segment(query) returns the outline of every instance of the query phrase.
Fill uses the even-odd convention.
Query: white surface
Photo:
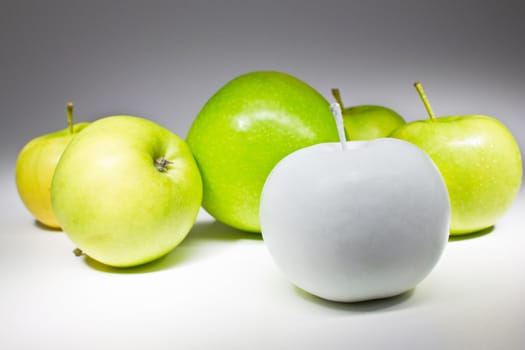
[[[260,237],[235,231],[215,222],[203,213],[188,238],[167,257],[155,263],[131,270],[109,270],[72,255],[73,246],[63,233],[46,231],[35,224],[18,199],[9,167],[2,166],[0,208],[2,227],[0,234],[0,349],[181,349],[412,349],[522,349],[524,341],[525,273],[524,193],[491,233],[472,239],[449,242],[442,258],[430,275],[413,291],[396,298],[355,304],[341,304],[324,301],[301,292],[288,283],[274,265]]]

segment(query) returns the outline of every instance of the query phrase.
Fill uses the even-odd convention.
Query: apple
[[[292,153],[280,161],[267,178],[262,193],[260,215],[263,240],[275,263],[288,279],[298,287],[321,298],[341,302],[353,302],[394,296],[413,288],[428,275],[438,261],[447,243],[450,212],[449,201],[445,184],[436,166],[424,152],[408,142],[389,138],[381,138],[369,141],[345,141],[341,109],[336,109],[341,138],[341,143],[324,143],[307,147]]]
[[[519,192],[522,176],[522,162],[519,148],[511,132],[497,119],[484,115],[464,115],[440,117],[435,116],[420,83],[416,81],[415,86],[431,119],[411,122],[399,128],[392,133],[392,137],[408,141],[418,146],[430,156],[439,168],[445,180],[449,193],[451,204],[451,235],[459,235],[472,233],[491,227],[498,221],[511,205]]]
[[[386,107],[377,105],[359,105],[345,108],[343,104],[339,89],[333,88],[332,94],[342,109],[345,132],[348,139],[352,141],[365,140],[370,140],[383,137],[387,137],[392,131],[406,123],[403,117],[399,115],[396,111]]]
[[[60,159],[53,179],[51,191],[52,207],[60,224],[69,237],[85,255],[104,264],[117,267],[126,267],[138,265],[154,260],[168,253],[184,239],[194,224],[202,199],[202,184],[200,174],[190,150],[185,142],[175,134],[154,122],[142,118],[130,116],[110,116],[95,121],[71,142]]]
[[[242,75],[228,82],[209,99],[195,119],[187,136],[187,141],[196,159],[202,175],[204,188],[203,207],[216,219],[230,226],[245,231],[260,232],[259,215],[260,194],[267,176],[278,161],[288,154],[300,148],[319,143],[337,140],[337,131],[328,107],[329,103],[315,90],[304,82],[285,73],[270,71],[258,71]]]
[[[56,166],[60,158],[66,147],[76,134],[90,124],[86,122],[73,124],[73,103],[68,103],[66,107],[68,124],[68,128],[48,134],[37,137],[28,142],[22,149],[19,154],[16,162],[15,175],[15,181],[20,198],[25,206],[38,222],[50,228],[60,228],[51,206],[50,191],[52,179]]]

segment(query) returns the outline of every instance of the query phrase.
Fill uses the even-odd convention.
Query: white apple
[[[184,141],[172,132],[149,120],[128,116],[113,116],[97,120],[76,137],[67,147],[57,166],[51,188],[52,207],[60,225],[75,244],[88,256],[106,265],[125,267],[143,264],[165,255],[183,240],[195,222],[202,201],[202,183],[199,171],[190,150]]]
[[[444,181],[436,166],[425,153],[410,143],[401,140],[382,138],[370,141],[345,142],[340,110],[338,114],[341,143],[324,143],[301,149],[282,159],[271,172],[264,185],[261,199],[260,216],[263,239],[276,264],[293,284],[310,293],[329,300],[344,302],[352,302],[394,296],[413,288],[428,275],[438,261],[446,245],[449,231],[450,205]]]

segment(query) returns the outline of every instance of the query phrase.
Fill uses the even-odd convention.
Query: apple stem
[[[436,118],[431,106],[420,82],[418,81],[417,81],[413,84],[416,89],[425,107],[430,118],[430,120],[435,121]]]
[[[344,111],[344,105],[341,97],[340,90],[337,88],[333,88],[331,89],[332,95],[336,101],[339,105],[342,111],[343,109]]]
[[[73,111],[74,105],[72,102],[68,102],[66,105],[67,120],[70,134],[73,134],[74,132],[73,115]]]
[[[168,166],[172,164],[173,164],[173,162],[168,160],[163,157],[159,157],[154,160],[154,164],[158,171],[161,172],[165,172],[168,170]]]
[[[78,256],[82,256],[84,254],[82,250],[78,248],[76,248],[73,250],[73,254],[78,257]]]
[[[345,134],[344,126],[341,108],[340,104],[337,102],[335,102],[330,105],[330,109],[334,117],[336,124],[340,141],[342,148],[343,152],[347,147],[347,142]]]

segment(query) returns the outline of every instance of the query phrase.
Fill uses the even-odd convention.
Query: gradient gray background
[[[0,8],[0,185],[4,201],[0,201],[4,218],[24,210],[14,191],[14,162],[21,147],[33,137],[65,127],[64,104],[70,100],[76,102],[76,121],[94,120],[111,114],[131,114],[153,119],[184,137],[195,115],[214,92],[233,77],[253,70],[268,69],[284,71],[303,79],[329,98],[330,87],[340,86],[346,104],[378,103],[394,108],[408,120],[426,118],[425,111],[411,83],[421,79],[437,115],[473,113],[489,114],[503,121],[515,135],[523,153],[525,146],[523,106],[525,87],[525,6],[523,1],[334,1],[83,1],[36,1],[2,0]],[[387,340],[411,338],[419,345],[433,340],[456,349],[468,344],[507,342],[508,348],[519,348],[522,342],[519,293],[513,291],[523,290],[523,278],[508,275],[519,270],[520,241],[500,243],[492,248],[490,239],[473,241],[477,252],[466,258],[462,246],[452,244],[447,267],[433,274],[444,285],[432,285],[412,297],[408,313],[394,313],[385,306],[384,323],[391,319]],[[54,291],[64,306],[77,306],[75,296],[66,294],[99,279],[100,275],[77,274],[77,264],[61,264],[65,243],[51,235],[33,235],[35,244],[8,228],[23,226],[15,220],[7,220],[5,253],[7,282],[15,280],[15,289],[28,285],[22,281],[42,281],[42,285],[20,290],[20,297],[10,310],[25,310],[35,315],[27,320],[29,332],[60,303],[47,294]],[[210,321],[197,311],[196,320],[188,320],[182,339],[187,340],[196,335],[209,344],[219,339],[238,339],[249,348],[252,338],[262,342],[252,344],[257,349],[287,338],[287,328],[254,324],[251,312],[259,306],[241,299],[246,309],[225,317],[242,317],[238,326],[215,311],[228,310],[220,304],[210,308]],[[356,335],[363,328],[373,336],[376,319],[370,313],[352,322],[339,322],[345,311],[362,311],[358,305],[339,310],[333,306],[321,308],[337,320],[312,322],[320,311],[315,302],[305,301],[294,294],[283,321],[295,311],[314,312],[309,318],[311,325],[296,328],[318,343],[303,344],[304,349],[318,347],[321,340],[334,347],[337,336]],[[65,331],[77,347],[92,339],[74,338],[96,328],[76,329],[77,324],[110,325],[110,321],[89,319],[98,311],[107,317],[115,309],[99,310],[95,301],[86,300],[81,304],[88,309],[58,310],[56,315],[78,315],[66,324],[56,318],[39,329],[52,330],[50,334],[36,334],[34,339],[60,342],[49,337]],[[194,264],[191,269],[180,269],[177,276],[191,286],[202,285],[202,289],[178,291],[203,297],[203,305],[225,300],[234,301],[233,296],[208,298],[205,272],[210,266]],[[111,294],[110,287],[142,280],[151,283],[147,275],[138,275],[136,279],[120,279],[114,274],[100,283],[101,290],[81,290],[81,297]],[[282,297],[279,285],[260,304],[272,311],[281,303],[263,304],[265,300]],[[28,274],[42,260],[41,276],[19,277],[16,268]],[[438,314],[399,322],[395,315],[422,315],[428,310]],[[97,331],[94,336],[112,333],[117,340],[127,327]],[[25,332],[23,326],[13,329],[10,319],[8,341]],[[135,340],[160,333],[137,329]],[[122,319],[129,315],[129,325],[140,312],[124,309]],[[36,260],[10,260],[16,254],[26,257],[36,253]],[[65,283],[64,290],[48,284],[48,271],[52,281]],[[193,315],[193,310],[173,308],[177,315]],[[148,317],[151,312],[144,301],[137,306]],[[473,268],[465,262],[485,261],[481,268]],[[225,331],[213,322],[238,327]],[[237,263],[222,261],[217,266],[230,268]],[[178,285],[165,280],[167,293]],[[178,331],[167,322],[160,330]],[[318,326],[332,331],[316,336]],[[480,323],[461,323],[472,319],[480,314]],[[110,295],[101,306],[120,298]],[[143,292],[133,290],[124,301]],[[25,231],[32,224],[26,212]],[[178,325],[186,319],[169,316]],[[457,330],[458,334],[448,339],[448,331]],[[293,333],[299,343],[304,334]],[[500,252],[511,244],[517,249]],[[293,319],[302,323],[300,312]],[[245,272],[240,265],[233,273]],[[250,244],[242,249],[252,253]],[[44,270],[60,265],[57,271]],[[24,309],[24,304],[40,307]],[[382,342],[380,336],[369,343]],[[158,338],[156,346],[167,338]],[[479,333],[479,340],[469,337]],[[452,270],[458,274],[443,275]],[[463,306],[464,299],[473,300]],[[501,281],[513,282],[498,286]]]
[[[518,1],[258,1],[3,1],[0,13],[0,114],[1,122],[0,147],[4,165],[12,168],[19,149],[32,137],[65,127],[64,104],[70,100],[76,102],[76,121],[86,121],[113,114],[128,114],[142,116],[158,122],[184,137],[193,119],[207,99],[226,82],[238,75],[254,70],[267,69],[285,71],[306,81],[330,99],[330,87],[341,87],[346,105],[369,103],[383,104],[395,109],[408,120],[424,118],[426,114],[411,83],[421,79],[437,115],[476,113],[492,115],[505,123],[518,139],[521,149],[525,149],[525,120],[522,115],[525,86],[525,5]]]

